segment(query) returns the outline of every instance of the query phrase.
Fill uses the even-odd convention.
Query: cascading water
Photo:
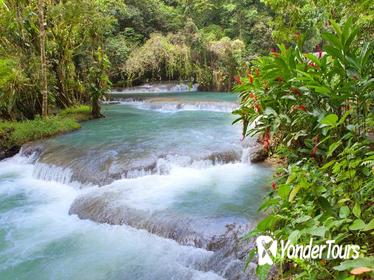
[[[250,244],[240,244],[240,238],[256,221],[256,210],[265,191],[263,187],[272,170],[260,165],[250,165],[241,161],[243,149],[240,139],[240,127],[231,126],[232,116],[228,113],[214,109],[175,110],[148,108],[141,108],[134,104],[127,103],[103,107],[107,118],[84,123],[82,129],[76,132],[24,147],[16,157],[0,162],[0,279],[242,279],[254,278],[252,268],[244,274],[245,255]],[[192,93],[184,96],[167,96],[161,98],[180,98],[179,102],[192,105],[216,102],[218,107],[229,102],[235,104],[235,99],[217,94],[202,94]]]
[[[118,88],[114,90],[112,90],[112,93],[117,94],[115,93],[125,94],[136,93],[134,94],[155,93],[164,93],[168,92],[172,93],[195,92],[197,92],[199,85],[197,84],[193,84],[178,82],[162,82],[160,83],[155,83],[145,84],[140,86],[136,86],[127,88]]]

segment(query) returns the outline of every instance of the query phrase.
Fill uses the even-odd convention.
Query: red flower
[[[257,97],[252,91],[249,96],[254,100],[257,100]]]
[[[303,105],[299,105],[297,109],[305,112],[306,110],[305,106]]]
[[[292,113],[297,110],[303,111],[306,112],[307,110],[305,106],[303,105],[294,105],[296,106],[292,106],[291,109],[291,113]]]
[[[272,182],[272,189],[275,190],[277,189],[277,186],[275,182]]]
[[[257,75],[257,78],[260,74],[260,71],[257,67],[255,70],[256,77]]]
[[[241,79],[239,76],[235,76],[234,79],[237,84],[242,84]]]
[[[308,65],[309,66],[313,68],[319,69],[319,66],[313,62],[309,62]]]
[[[251,85],[252,84],[253,84],[254,79],[253,75],[249,74],[248,75],[248,79]]]
[[[260,104],[256,103],[255,105],[255,109],[256,113],[260,113],[262,109]]]

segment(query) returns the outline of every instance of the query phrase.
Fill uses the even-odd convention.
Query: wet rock
[[[70,215],[76,215],[82,219],[88,219],[100,223],[105,223],[113,225],[120,225],[124,224],[139,229],[143,229],[153,234],[176,241],[182,245],[192,246],[204,249],[215,252],[205,263],[195,264],[196,268],[202,271],[214,271],[226,279],[233,280],[256,279],[255,272],[256,264],[249,264],[248,270],[245,270],[246,258],[249,250],[254,246],[253,242],[248,242],[243,240],[243,236],[251,229],[251,225],[242,223],[223,224],[219,228],[215,219],[204,219],[200,221],[196,221],[192,218],[172,213],[163,212],[153,212],[136,209],[124,205],[119,198],[120,194],[114,191],[106,192],[94,192],[81,196],[73,202],[69,211]]]
[[[213,164],[222,163],[229,163],[238,162],[240,159],[240,154],[236,151],[228,151],[226,152],[218,153],[214,153],[206,157],[206,159],[212,161]]]
[[[11,157],[15,155],[19,152],[20,148],[19,146],[14,146],[10,148],[5,148],[0,146],[0,160]]]
[[[23,145],[20,151],[21,155],[27,157],[32,157],[39,158],[45,148],[43,144],[39,142],[35,142],[33,143],[28,143]]]
[[[268,151],[262,147],[264,146],[259,143],[251,147],[248,153],[249,162],[256,163],[262,162],[266,160],[268,156]]]
[[[0,160],[13,156],[19,152],[20,147],[17,145],[12,145],[13,141],[10,140],[10,137],[12,133],[14,130],[13,128],[6,128],[0,131]]]
[[[69,212],[70,215],[76,214],[80,219],[88,219],[100,223],[105,223],[113,225],[120,225],[124,224],[139,229],[144,229],[149,232],[165,238],[172,239],[183,245],[193,246],[199,248],[206,248],[208,240],[203,235],[193,228],[191,219],[187,217],[181,217],[168,213],[152,213],[147,211],[130,208],[116,201],[117,194],[114,192],[108,192],[106,193],[97,195],[93,194],[83,196],[75,200],[71,206]]]
[[[259,141],[259,139],[255,137],[246,137],[242,143],[242,146],[244,150],[243,154],[242,161],[247,162],[255,163],[259,163],[265,161],[268,157],[268,152]]]
[[[240,161],[240,149],[226,150],[217,152],[213,151],[189,156],[172,154],[139,154],[139,156],[130,158],[128,154],[112,150],[101,151],[93,150],[83,151],[71,145],[67,151],[67,147],[50,141],[48,143],[42,142],[24,145],[21,152],[22,155],[29,157],[33,155],[39,164],[35,169],[49,169],[48,165],[62,169],[71,174],[70,179],[74,182],[78,182],[84,185],[90,185],[103,186],[112,183],[113,181],[125,178],[134,178],[154,174],[158,174],[163,175],[168,174],[173,166],[187,167],[190,166],[207,166]],[[49,170],[36,170],[35,174],[46,174]],[[61,178],[60,174],[55,179]],[[40,179],[47,179],[42,177],[37,177]],[[47,178],[50,179],[50,174]]]

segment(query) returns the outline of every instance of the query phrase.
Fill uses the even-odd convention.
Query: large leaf
[[[338,121],[338,116],[335,114],[330,114],[326,116],[320,121],[321,124],[329,126],[335,126]]]
[[[282,199],[283,201],[287,201],[287,199],[291,190],[291,186],[287,184],[284,184],[280,186],[279,187],[277,192],[278,194]]]
[[[334,152],[342,143],[342,141],[337,141],[339,142],[336,142],[330,145],[329,148],[329,149],[326,156],[327,158],[331,157]]]
[[[292,202],[297,194],[300,190],[303,187],[301,186],[303,185],[299,184],[295,186],[290,193],[289,198],[289,202]]]
[[[360,218],[361,214],[361,209],[359,204],[357,202],[354,206],[353,210],[352,211],[353,214],[358,218]]]
[[[258,275],[259,280],[266,280],[267,278],[267,276],[270,270],[271,266],[267,264],[259,266],[257,266],[256,271],[257,277]]]
[[[350,212],[349,208],[346,206],[344,206],[340,208],[339,215],[340,218],[347,218],[349,216]]]
[[[374,229],[374,218],[365,226],[364,231],[369,231]]]
[[[374,269],[374,257],[362,257],[364,258],[360,258],[353,260],[348,260],[341,263],[340,264],[340,265],[334,267],[335,270],[340,271],[350,270],[355,268],[362,267],[367,267],[373,269]]]
[[[263,231],[271,230],[275,224],[279,219],[279,217],[275,215],[269,215],[258,224],[257,227],[258,230]]]
[[[350,230],[354,231],[359,230],[363,230],[366,226],[366,225],[364,221],[360,219],[358,219],[354,220],[354,221],[349,228]]]

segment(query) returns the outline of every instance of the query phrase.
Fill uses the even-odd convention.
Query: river
[[[75,132],[27,145],[14,157],[0,162],[0,279],[177,279],[242,279],[255,278],[253,271],[243,273],[245,247],[237,237],[253,226],[258,218],[257,210],[265,193],[272,170],[268,167],[248,163],[245,157],[246,146],[240,141],[241,131],[240,125],[231,125],[234,118],[230,111],[237,106],[236,96],[229,94],[191,92],[150,95],[122,94],[119,104],[103,105],[103,111],[107,118],[82,123],[82,129]]]

